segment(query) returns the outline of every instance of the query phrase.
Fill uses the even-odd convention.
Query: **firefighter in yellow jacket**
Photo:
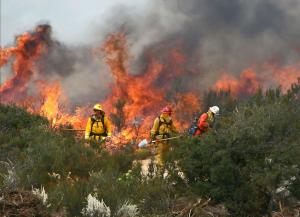
[[[152,140],[156,140],[168,138],[177,133],[176,127],[175,127],[171,117],[172,111],[171,107],[165,106],[161,111],[161,115],[154,120],[154,123],[150,133],[151,134],[151,138]],[[170,145],[168,141],[162,141],[157,143],[158,147],[157,148],[157,153],[155,157],[158,165],[162,165],[163,163],[163,158],[165,154],[169,149]]]
[[[97,104],[93,106],[94,114],[90,116],[87,122],[85,133],[85,139],[88,140],[102,141],[106,139],[111,137],[112,133],[112,129],[111,124],[107,117],[106,117],[101,104]]]

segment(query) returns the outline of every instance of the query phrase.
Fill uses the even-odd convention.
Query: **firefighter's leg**
[[[101,137],[97,135],[94,135],[90,137],[90,142],[89,140],[90,146],[91,147],[95,149],[99,149],[99,148],[101,145]]]
[[[161,166],[165,163],[164,162],[165,155],[169,150],[170,146],[168,142],[164,141],[165,142],[160,142],[158,145],[157,149],[157,153],[155,157],[155,163]]]

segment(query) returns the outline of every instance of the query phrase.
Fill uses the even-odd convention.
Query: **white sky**
[[[53,28],[53,36],[59,40],[64,42],[73,44],[84,43],[89,35],[87,34],[92,34],[92,29],[93,27],[102,23],[113,8],[119,5],[125,5],[128,7],[139,8],[146,7],[149,0],[1,0],[1,46],[6,46],[12,44],[16,35],[24,33],[26,31],[33,29],[35,25],[44,22],[48,22]]]

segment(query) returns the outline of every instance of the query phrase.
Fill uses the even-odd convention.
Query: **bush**
[[[166,159],[166,165],[162,168],[156,168],[151,163],[148,175],[141,175],[141,165],[135,163],[151,154],[147,151],[135,152],[131,147],[111,154],[99,147],[84,147],[84,142],[76,140],[72,134],[52,129],[45,118],[30,114],[23,110],[12,106],[0,105],[0,161],[9,162],[6,167],[0,170],[1,189],[10,186],[30,190],[44,185],[48,194],[49,210],[65,212],[70,216],[79,216],[87,203],[86,198],[90,195],[94,195],[99,201],[103,200],[110,209],[112,216],[116,216],[125,210],[127,205],[136,213],[138,209],[140,216],[170,216],[175,199],[183,195],[194,195],[212,198],[215,203],[224,203],[231,216],[262,216],[278,208],[277,202],[291,207],[300,197],[299,189],[300,183],[300,83],[291,88],[287,94],[282,94],[279,89],[267,91],[265,95],[261,91],[247,100],[239,104],[226,93],[209,93],[206,98],[208,105],[221,103],[222,114],[215,125],[217,131],[209,133],[200,138],[184,138],[171,145],[175,147]],[[180,171],[185,173],[179,176]]]
[[[279,90],[269,90],[264,97],[261,92],[257,94],[246,103],[240,104],[234,112],[218,119],[218,133],[208,133],[200,139],[196,138],[178,142],[176,152],[180,167],[184,172],[188,182],[193,188],[198,195],[211,197],[216,202],[224,202],[231,216],[261,216],[271,212],[277,205],[273,202],[280,200],[287,203],[291,198],[299,199],[299,187],[300,173],[299,169],[300,155],[300,120],[299,93],[295,85],[295,88],[283,96]],[[282,197],[278,194],[278,188],[282,187],[283,183],[287,183],[288,192],[288,196]]]
[[[172,196],[175,192],[163,178],[161,172],[153,173],[149,176],[143,177],[141,174],[141,167],[137,164],[133,165],[133,161],[137,161],[150,155],[147,151],[135,153],[133,149],[128,148],[111,154],[99,147],[91,148],[84,147],[84,142],[75,140],[72,134],[61,133],[61,131],[52,129],[49,124],[44,118],[30,114],[23,110],[12,106],[8,106],[0,105],[0,144],[1,148],[0,161],[7,161],[8,157],[14,169],[14,174],[18,180],[14,184],[17,188],[32,189],[32,187],[37,188],[44,186],[48,194],[48,200],[51,205],[47,209],[57,212],[66,210],[69,216],[78,216],[86,204],[85,198],[91,193],[97,194],[99,199],[103,199],[115,216],[123,205],[123,213],[126,205],[135,204],[139,211],[144,215],[160,213],[165,213],[169,211]],[[1,179],[1,186],[7,185],[6,180],[7,175],[3,175]],[[1,173],[7,174],[5,167]]]
[[[104,200],[106,204],[110,207],[112,213],[116,214],[119,208],[128,201],[137,205],[137,206],[143,215],[150,214],[164,214],[170,212],[170,205],[175,196],[175,189],[169,184],[169,180],[163,178],[162,170],[156,170],[151,174],[145,176],[141,174],[141,166],[138,164],[126,173],[117,175],[113,170],[104,172],[99,172],[91,174],[89,181],[91,187],[99,198]]]

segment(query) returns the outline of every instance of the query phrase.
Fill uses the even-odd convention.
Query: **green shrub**
[[[277,189],[283,185],[281,183],[290,182],[288,187],[290,192],[289,196],[279,200],[287,201],[288,198],[299,198],[299,191],[296,186],[299,186],[300,138],[300,113],[298,92],[294,88],[294,92],[290,92],[286,95],[282,95],[279,90],[269,90],[264,97],[261,92],[256,95],[246,103],[240,104],[234,112],[218,119],[218,129],[217,133],[210,133],[200,138],[188,139],[184,141],[179,141],[177,145],[176,154],[179,162],[179,166],[184,172],[188,182],[199,195],[212,197],[215,202],[224,202],[229,212],[232,216],[261,216],[271,212],[277,206],[273,202],[279,199]],[[292,176],[297,179],[291,181]]]
[[[84,147],[84,141],[79,141],[74,139],[74,135],[57,130],[52,129],[46,120],[38,116],[32,115],[21,109],[15,107],[0,105],[0,140],[1,150],[0,161],[7,161],[8,157],[14,166],[14,171],[18,179],[18,188],[24,188],[29,190],[33,187],[38,188],[44,185],[49,196],[50,210],[55,211],[65,210],[69,216],[78,216],[85,205],[87,195],[91,193],[97,194],[98,198],[104,200],[115,214],[121,206],[127,203],[135,204],[143,215],[151,214],[164,213],[168,212],[174,191],[163,177],[161,172],[153,172],[147,177],[141,176],[141,167],[135,163],[133,167],[133,161],[137,161],[150,155],[149,151],[143,151],[135,153],[133,148],[129,147],[123,150],[117,151],[111,154],[97,145],[90,148]]]
[[[93,173],[89,179],[89,183],[99,199],[103,199],[107,205],[111,208],[112,213],[116,213],[120,206],[130,200],[131,204],[136,204],[142,215],[151,214],[162,214],[170,212],[170,205],[173,198],[174,200],[175,189],[169,183],[167,179],[164,179],[162,171],[157,170],[152,174],[145,176],[141,175],[141,166],[138,164],[126,173],[117,175],[113,170],[110,171]]]
[[[45,186],[51,205],[49,209],[53,211],[66,210],[69,216],[78,216],[86,203],[86,198],[88,194],[96,195],[99,200],[103,200],[110,208],[114,216],[121,206],[128,203],[136,205],[141,216],[170,215],[174,200],[181,195],[185,195],[190,193],[212,198],[215,203],[224,203],[231,216],[262,216],[278,208],[276,202],[280,201],[290,206],[299,199],[300,173],[299,167],[300,157],[300,89],[299,84],[294,86],[284,96],[279,89],[267,91],[265,95],[260,91],[246,101],[239,104],[226,93],[207,93],[205,105],[219,104],[221,108],[221,117],[217,119],[215,126],[218,131],[209,133],[200,138],[185,138],[172,144],[173,150],[166,156],[166,165],[162,168],[157,168],[150,164],[149,173],[145,176],[141,174],[141,166],[136,162],[152,155],[149,151],[135,152],[131,146],[111,154],[97,145],[88,148],[84,147],[84,141],[76,140],[74,134],[52,129],[45,118],[30,114],[23,110],[13,106],[0,105],[0,161],[10,161],[14,168],[14,174],[18,181],[13,184],[29,190],[33,187]],[[3,175],[1,180],[2,186],[7,176]],[[6,174],[4,170],[0,170],[0,174]],[[178,175],[183,170],[184,175]],[[280,187],[283,191],[279,192]]]

